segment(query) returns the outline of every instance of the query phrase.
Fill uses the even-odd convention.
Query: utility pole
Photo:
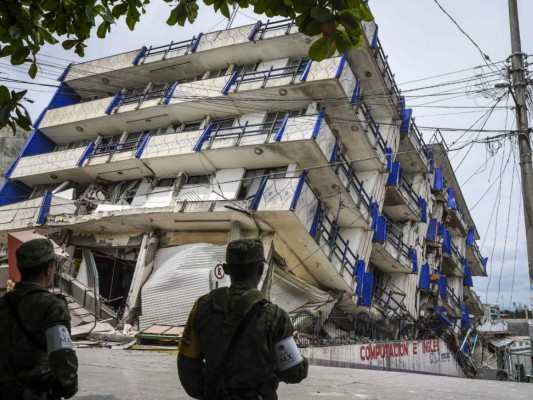
[[[523,200],[528,261],[529,278],[530,282],[530,303],[533,308],[533,180],[532,151],[530,143],[530,138],[526,102],[526,87],[527,83],[525,78],[524,57],[521,47],[517,0],[509,0],[509,11],[512,54],[512,84],[510,90],[514,98],[518,131],[518,141]]]

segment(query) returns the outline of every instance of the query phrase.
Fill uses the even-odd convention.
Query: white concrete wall
[[[43,199],[43,197],[39,197],[34,199],[24,201],[0,207],[0,231],[7,231],[30,227],[35,225],[40,212]]]
[[[300,349],[301,353],[314,364],[344,367],[372,369],[400,371],[409,371],[461,377],[464,376],[453,355],[448,348],[445,342],[439,339],[426,340],[403,342],[389,342],[355,345],[320,347],[309,347]]]
[[[138,52],[137,50],[127,52],[78,64],[73,64],[65,80],[67,82],[71,80],[84,78],[92,75],[101,74],[105,74],[111,71],[132,67],[132,63],[135,56]],[[134,74],[132,71],[132,80]]]
[[[105,111],[112,99],[112,97],[108,97],[91,101],[76,104],[54,109],[47,111],[40,125],[40,128],[44,128],[59,125],[85,121],[87,120],[106,116]]]
[[[203,131],[204,130],[195,130],[197,131],[180,132],[154,136],[150,138],[145,148],[141,157],[142,160],[159,157],[177,156],[177,155],[193,153],[193,148],[198,141]]]
[[[83,153],[86,149],[86,147],[81,147],[81,148],[66,150],[31,156],[21,158],[12,174],[12,178],[16,178],[58,171],[64,172],[65,170],[78,168],[76,164]]]

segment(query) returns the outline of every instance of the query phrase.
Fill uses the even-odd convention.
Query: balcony
[[[368,100],[370,106],[381,116],[387,116],[390,118],[399,118],[401,106],[400,92],[390,68],[388,61],[378,37],[378,28],[374,21],[363,23],[363,29],[365,33],[365,42],[355,51],[351,51],[348,57],[348,61],[352,69],[357,76],[361,78],[361,84],[365,92],[372,93],[372,99]]]
[[[456,234],[460,234],[466,236],[468,232],[468,224],[467,219],[462,209],[460,204],[456,201],[455,196],[454,189],[450,186],[447,190],[448,197],[447,206],[450,213],[451,218],[448,224],[449,228],[453,230]]]
[[[74,201],[53,195],[49,190],[45,195],[31,199],[15,203],[0,207],[0,235],[3,236],[8,232],[27,229],[44,225],[46,220],[49,215],[56,215],[64,213],[72,214],[75,210]]]
[[[68,174],[69,178],[76,181],[79,178],[75,172],[80,168],[76,165],[86,150],[87,146],[83,147],[24,157],[21,157],[12,172],[11,179],[15,180],[19,180],[31,187],[37,184],[45,184],[54,183],[54,179],[49,176],[56,175],[60,172]]]
[[[475,241],[469,242],[467,239],[466,246],[466,259],[470,265],[473,276],[487,276],[486,267],[487,262],[489,258],[483,258],[481,254],[478,246]]]
[[[411,121],[411,114],[412,110],[408,109],[403,111],[408,114],[404,117],[408,119],[402,121],[400,132],[400,138],[401,138],[398,151],[395,160],[399,162],[404,170],[410,173],[426,173],[430,172],[430,163],[431,153],[427,147],[417,126],[414,121]]]
[[[403,241],[403,233],[399,228],[395,226],[384,216],[377,217],[375,232],[373,238],[374,245],[372,249],[371,258],[372,263],[385,272],[408,273],[412,273],[417,264],[417,256],[415,251]]]
[[[441,168],[434,168],[433,175],[433,181],[431,186],[431,190],[437,200],[447,202],[448,198],[447,189],[443,172]]]
[[[194,76],[207,71],[223,68],[234,62],[253,63],[259,59],[268,60],[279,58],[302,57],[308,54],[310,43],[307,37],[300,33],[291,20],[262,23],[207,33],[178,42],[172,42],[158,46],[143,46],[141,49],[80,64],[73,64],[64,74],[64,79],[70,87],[79,92],[87,90],[107,92],[110,87],[120,87],[129,81],[135,81],[141,84],[153,81],[156,74],[159,82],[189,76]],[[276,40],[274,45],[271,39]]]
[[[442,254],[443,252],[442,270],[443,274],[455,276],[464,277],[464,267],[463,258],[454,242],[452,241],[450,233],[445,229],[444,225],[441,225],[441,236],[443,237]]]
[[[406,179],[398,162],[392,163],[392,170],[388,176],[386,194],[384,204],[384,212],[394,220],[399,221],[410,220],[419,222],[426,219],[426,202],[414,191],[412,183]]]
[[[403,302],[407,294],[391,282],[387,282],[382,285],[376,285],[372,304],[384,317],[395,319],[404,318],[406,314],[409,315],[403,303]]]
[[[463,299],[469,313],[473,315],[480,316],[484,315],[484,308],[483,304],[476,293],[472,288],[468,286],[464,286]]]

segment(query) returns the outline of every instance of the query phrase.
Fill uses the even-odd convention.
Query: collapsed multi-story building
[[[476,245],[477,232],[450,163],[445,143],[426,144],[395,82],[373,22],[365,24],[365,43],[359,48],[316,63],[307,56],[312,39],[301,34],[290,20],[251,25],[200,35],[185,41],[148,47],[67,67],[59,79],[60,87],[35,123],[33,133],[8,173],[0,195],[0,238],[6,243],[8,233],[31,228],[52,238],[67,251],[62,288],[85,304],[87,297],[97,300],[105,317],[143,329],[155,323],[182,325],[195,298],[216,286],[228,284],[220,267],[228,240],[243,237],[261,237],[265,246],[269,268],[261,288],[292,315],[302,346],[320,346],[394,343],[360,348],[358,362],[417,354],[417,349],[394,344],[443,338],[445,342],[423,342],[424,353],[435,354],[439,363],[459,357],[456,350],[473,317],[482,315],[483,308],[472,287],[472,276],[486,276],[486,262]]]

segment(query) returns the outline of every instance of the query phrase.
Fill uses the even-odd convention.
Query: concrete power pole
[[[526,102],[526,89],[527,83],[525,77],[525,72],[523,60],[524,56],[521,49],[521,44],[518,14],[517,0],[509,0],[509,9],[510,27],[512,51],[512,85],[510,89],[516,104],[516,115],[518,131],[518,141],[524,211],[529,274],[530,284],[530,303],[533,308],[533,182],[532,151],[530,143],[530,134],[528,124],[528,120]]]

